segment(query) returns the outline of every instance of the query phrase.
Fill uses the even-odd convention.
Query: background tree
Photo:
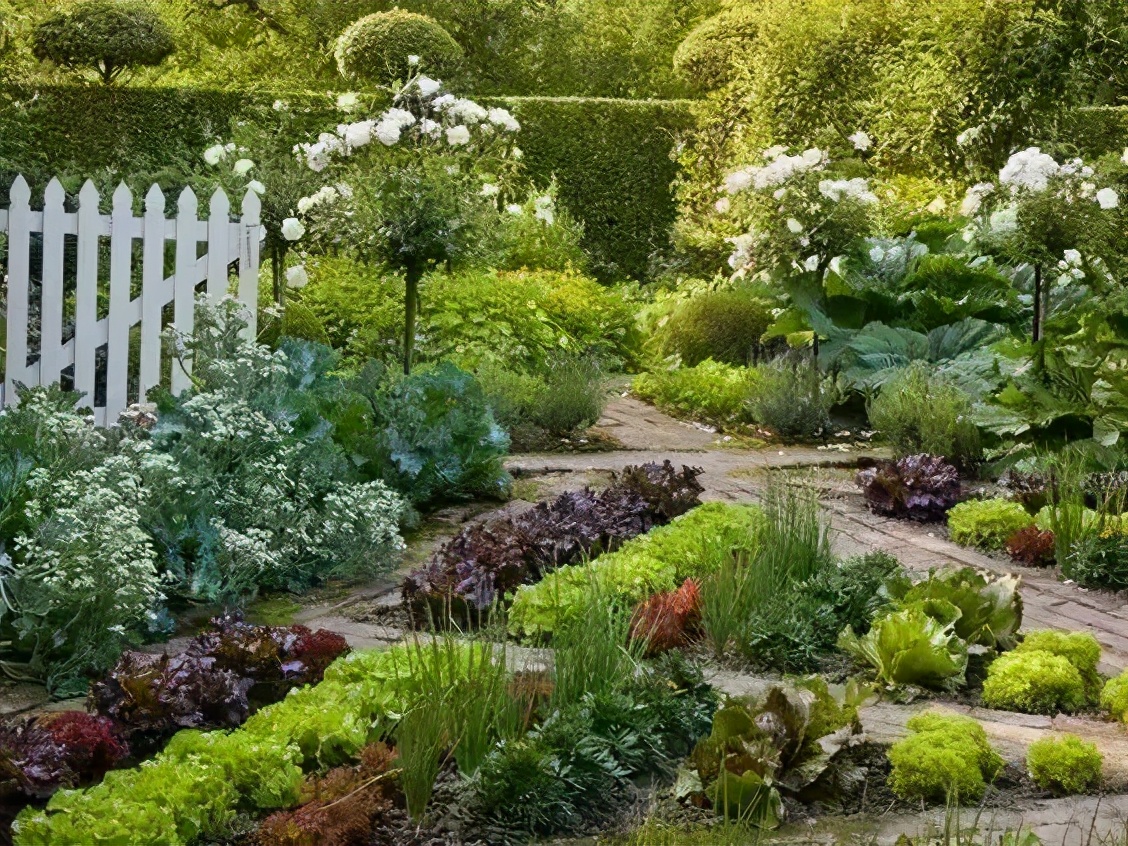
[[[349,26],[338,40],[335,53],[341,75],[350,82],[365,82],[387,85],[405,78],[413,69],[409,64],[409,57],[416,56],[415,63],[423,66],[428,72],[446,77],[457,68],[462,58],[462,49],[446,30],[431,17],[399,10],[365,16]]]
[[[148,4],[139,0],[86,0],[68,11],[52,14],[35,27],[33,39],[34,56],[74,71],[94,70],[105,85],[112,84],[124,72],[137,67],[158,65],[174,51],[175,45],[169,28]]]

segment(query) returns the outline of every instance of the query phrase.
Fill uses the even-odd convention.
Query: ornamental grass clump
[[[983,727],[971,718],[929,710],[910,719],[906,725],[912,734],[891,747],[887,755],[892,767],[887,786],[899,797],[907,801],[944,802],[975,801],[983,795],[987,783],[993,781],[1003,769],[1004,761],[990,745]]]
[[[1000,499],[970,501],[958,504],[948,512],[948,527],[952,540],[964,546],[973,546],[991,550],[1001,550],[1016,533],[1034,524],[1034,518],[1018,503]]]
[[[1026,767],[1033,781],[1041,788],[1065,795],[1091,792],[1100,786],[1103,757],[1095,744],[1071,734],[1042,738],[1031,744],[1027,750]]]

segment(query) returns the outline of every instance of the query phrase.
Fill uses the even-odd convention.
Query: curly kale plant
[[[955,505],[960,493],[959,471],[941,458],[922,454],[910,456],[895,461],[881,461],[876,466],[859,471],[856,481],[863,491],[870,510],[879,515],[925,521],[941,520],[947,511]]]

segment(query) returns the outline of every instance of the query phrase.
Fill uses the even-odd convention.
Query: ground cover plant
[[[1002,758],[991,747],[983,729],[974,719],[936,711],[927,711],[912,718],[908,724],[911,735],[890,747],[888,755],[893,768],[890,777],[890,788],[903,799],[943,802],[951,798],[975,801],[982,796],[987,784],[999,774],[1003,766]]]

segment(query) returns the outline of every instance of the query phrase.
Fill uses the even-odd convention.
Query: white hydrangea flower
[[[799,221],[793,218],[789,218],[786,222],[786,225],[789,231],[794,234],[799,234],[803,232],[803,226]]]
[[[534,199],[534,216],[550,226],[554,225],[555,215],[555,207],[553,198],[547,194]]]
[[[352,199],[354,192],[350,184],[345,182],[340,182],[335,187],[340,196],[346,199]]]
[[[223,145],[218,144],[206,149],[203,154],[204,161],[208,164],[214,166],[225,158],[226,152]]]
[[[727,239],[734,246],[734,250],[728,259],[729,266],[735,271],[748,266],[752,259],[751,251],[756,242],[756,235],[752,231]]]
[[[863,152],[868,151],[872,145],[872,141],[869,135],[862,130],[858,130],[847,138],[852,144],[856,150]]]
[[[514,203],[506,206],[506,211],[513,215],[522,215],[524,211],[523,207],[519,204]]]
[[[764,158],[768,161],[772,161],[779,157],[787,152],[787,147],[783,145],[775,145],[765,150],[763,153]]]
[[[1119,198],[1116,190],[1110,187],[1106,187],[1098,191],[1096,195],[1096,199],[1101,209],[1107,210],[1119,207]]]
[[[957,135],[956,140],[957,146],[964,147],[978,139],[982,132],[982,126],[977,126],[966,129]]]
[[[469,128],[464,125],[457,125],[446,129],[446,138],[449,145],[458,146],[468,144],[471,138]]]
[[[354,92],[346,92],[338,95],[336,102],[337,109],[343,112],[350,113],[356,110],[359,105],[359,95]]]
[[[224,152],[227,153],[235,152],[237,148],[235,142],[228,142],[224,147]]]
[[[993,183],[983,182],[971,186],[966,192],[960,208],[960,214],[966,217],[970,217],[976,214],[979,210],[985,197],[994,191],[995,187]]]
[[[1059,173],[1061,167],[1050,155],[1041,152],[1039,147],[1032,147],[1013,154],[999,173],[999,183],[1009,186],[1012,191],[1022,189],[1035,192],[1044,191],[1048,186],[1050,179]]]
[[[264,184],[258,180],[251,180],[247,185],[247,189],[259,195],[264,194],[266,189]]]
[[[282,236],[287,240],[292,242],[301,239],[306,231],[305,226],[296,218],[291,217],[284,220],[280,229]]]
[[[420,55],[410,54],[407,58],[409,66],[416,66],[420,63],[421,59]]]
[[[819,261],[818,255],[810,255],[803,263],[804,269],[808,272],[813,272],[818,269]]]
[[[381,122],[394,123],[402,129],[414,125],[416,121],[415,115],[411,112],[400,108],[394,107],[385,111],[381,118]]]
[[[491,108],[488,112],[488,120],[493,124],[503,128],[508,132],[516,132],[520,130],[520,124],[507,109],[500,108]]]
[[[1017,207],[1013,206],[1009,206],[992,213],[989,219],[989,225],[991,230],[997,234],[1005,234],[1017,230]]]
[[[292,289],[300,289],[306,286],[309,282],[309,275],[304,265],[296,265],[287,269],[286,274],[286,282],[288,287]]]
[[[371,143],[376,125],[375,120],[366,120],[345,126],[343,135],[343,139],[346,145],[352,149],[357,149],[366,146]]]
[[[428,98],[439,92],[442,87],[442,82],[426,76],[420,76],[415,82],[415,86],[419,91],[422,97]]]
[[[869,258],[873,263],[878,264],[884,260],[885,256],[885,250],[879,245],[874,245],[869,251]]]
[[[298,213],[305,214],[318,205],[333,203],[338,199],[338,193],[335,187],[331,186],[324,186],[311,196],[304,197],[298,200],[297,205]]]
[[[385,146],[389,147],[395,145],[400,139],[402,131],[400,125],[394,122],[380,121],[374,128],[374,133],[377,139]]]
[[[436,98],[431,105],[435,110],[441,112],[457,102],[457,99],[454,95],[447,93]]]
[[[937,196],[925,209],[928,213],[939,215],[944,213],[947,208],[947,201],[941,196]]]
[[[236,161],[233,167],[233,172],[239,176],[245,176],[255,166],[253,161],[247,158],[243,158]]]
[[[865,204],[873,204],[878,202],[877,196],[870,190],[868,180],[861,177],[857,177],[847,180],[840,179],[834,180],[821,180],[818,187],[821,194],[831,200],[838,201],[849,199]]]
[[[492,197],[497,196],[500,192],[500,188],[498,185],[491,183],[486,183],[482,185],[481,191],[481,195],[485,197]]]
[[[716,201],[713,208],[720,214],[727,214],[731,209],[731,200],[727,197],[722,197]]]
[[[1128,165],[1128,147],[1126,147],[1123,152],[1121,160],[1125,165]]]

